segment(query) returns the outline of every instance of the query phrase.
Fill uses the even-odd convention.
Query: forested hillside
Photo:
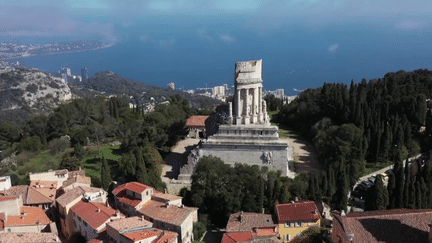
[[[97,182],[107,186],[106,182],[112,178],[116,179],[120,176],[127,180],[137,180],[151,185],[159,189],[164,187],[160,177],[163,160],[161,156],[168,152],[170,147],[185,136],[188,132],[185,123],[188,116],[198,113],[188,103],[179,96],[173,96],[168,104],[157,105],[152,113],[145,115],[137,109],[130,109],[127,98],[115,97],[108,99],[101,97],[96,98],[76,99],[70,103],[59,106],[55,111],[48,116],[44,115],[37,116],[31,119],[20,129],[13,124],[3,123],[0,127],[0,150],[3,150],[2,157],[6,157],[15,152],[17,160],[13,163],[3,163],[0,167],[0,174],[14,174],[21,178],[28,176],[28,172],[37,172],[46,169],[59,169],[63,168],[76,169],[82,165],[84,169],[96,167],[109,176],[99,174],[92,178],[92,182]],[[107,161],[111,170],[103,163],[101,153],[88,160],[84,159],[82,146],[96,145],[117,140],[121,142],[121,146],[116,152],[120,159]],[[50,161],[35,167],[28,167],[31,160],[41,154],[47,155],[47,151],[53,155],[46,159]],[[70,136],[70,141],[60,138],[65,135]],[[37,171],[27,171],[31,168]]]
[[[188,93],[146,84],[129,79],[127,79],[119,75],[109,71],[104,71],[97,73],[86,81],[80,83],[74,84],[78,89],[72,90],[80,94],[91,94],[88,90],[95,90],[93,91],[103,92],[108,95],[112,94],[119,95],[123,95],[123,94],[134,97],[131,102],[139,104],[147,102],[152,98],[157,102],[166,101],[170,96],[178,95],[188,102],[192,108],[199,108],[206,103],[213,105],[213,106],[220,103],[218,100],[203,96],[197,95],[192,95]]]
[[[365,168],[371,164],[384,162],[401,163],[402,159],[430,150],[431,146],[432,117],[430,110],[428,112],[428,101],[432,94],[432,72],[425,70],[418,70],[410,72],[401,71],[386,74],[382,79],[363,80],[359,83],[352,82],[349,88],[344,84],[324,84],[321,88],[305,90],[298,98],[288,105],[284,105],[276,117],[275,121],[298,130],[314,142],[318,152],[320,161],[327,169],[326,174],[331,175],[334,170],[338,187],[337,191],[332,197],[336,208],[345,207],[346,203],[346,192],[357,180],[363,172]],[[341,200],[345,200],[341,205]]]

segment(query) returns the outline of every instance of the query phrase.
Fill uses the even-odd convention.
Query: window
[[[304,226],[304,222],[302,221],[300,221],[299,224],[302,228]]]
[[[287,221],[284,225],[285,229],[286,228],[290,227],[290,223],[288,222]]]
[[[86,227],[88,226],[86,222],[84,220],[83,222]]]
[[[312,225],[312,221],[310,219],[308,222],[308,226],[311,226]]]

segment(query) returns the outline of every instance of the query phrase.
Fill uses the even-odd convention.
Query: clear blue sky
[[[365,1],[323,1],[319,0],[269,1],[255,1],[221,0],[216,1],[188,0],[153,0],[143,1],[127,0],[123,1],[109,0],[37,1],[33,0],[23,1],[0,0],[0,40],[24,43],[35,42],[41,43],[68,40],[97,39],[118,43],[129,57],[121,60],[134,62],[141,61],[144,70],[134,75],[114,70],[127,77],[147,77],[150,83],[165,86],[167,82],[173,81],[188,88],[223,83],[232,83],[234,62],[249,59],[263,59],[265,85],[270,89],[281,87],[287,90],[321,86],[323,82],[350,82],[353,78],[357,83],[363,78],[369,79],[382,77],[385,73],[402,69],[409,71],[420,68],[432,68],[432,2],[424,0],[398,1],[383,0]],[[135,52],[127,53],[126,45],[134,45]],[[119,52],[113,59],[119,60],[123,57]]]

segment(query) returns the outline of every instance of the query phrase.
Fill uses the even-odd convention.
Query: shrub
[[[44,146],[42,143],[40,138],[35,136],[31,137],[28,137],[23,140],[17,145],[17,149],[20,151],[29,151],[38,152],[44,148]]]
[[[24,151],[17,155],[17,165],[23,165],[31,159],[37,156],[37,153],[32,151]]]
[[[81,161],[77,158],[76,157],[71,155],[71,153],[65,153],[62,157],[60,164],[60,169],[76,170],[81,166]]]

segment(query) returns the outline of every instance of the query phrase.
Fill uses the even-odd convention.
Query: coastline
[[[20,55],[15,57],[5,58],[0,58],[0,61],[12,60],[19,59],[23,59],[29,57],[44,56],[61,54],[65,54],[76,53],[92,51],[104,49],[114,46],[116,43],[114,42],[112,43],[108,43],[100,47],[95,47],[97,48],[83,50],[75,51],[56,52],[47,53],[41,54],[32,54],[24,55],[26,56]]]

